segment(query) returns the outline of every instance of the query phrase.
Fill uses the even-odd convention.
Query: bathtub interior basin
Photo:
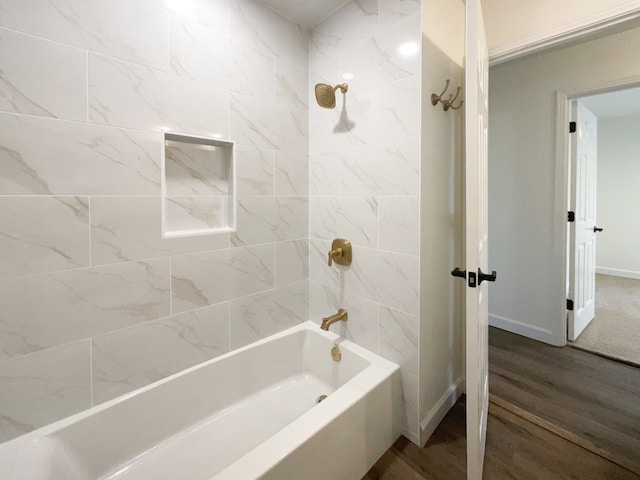
[[[335,463],[336,478],[359,478],[400,434],[400,387],[398,366],[330,333],[321,332],[313,322],[307,322],[279,334],[184,371],[107,403],[0,445],[0,477],[4,480],[172,480],[183,478],[190,480],[272,478],[314,478],[313,465],[317,464],[321,478],[326,478],[328,463]],[[343,357],[339,363],[332,359],[331,348],[338,343]],[[305,469],[311,472],[298,477]]]

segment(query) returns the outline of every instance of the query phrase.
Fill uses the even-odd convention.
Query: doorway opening
[[[640,97],[640,86],[570,98],[571,121],[568,141],[568,202],[569,208],[567,237],[567,339],[569,345],[618,360],[640,366],[640,251],[637,247],[640,234],[640,191],[637,186],[640,178]]]

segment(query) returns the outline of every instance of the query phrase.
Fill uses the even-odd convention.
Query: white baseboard
[[[491,314],[489,314],[489,325],[501,329],[536,340],[553,345],[558,345],[558,342],[556,342],[551,331],[546,329],[522,323],[512,319]]]
[[[464,384],[464,377],[460,375],[449,387],[431,410],[421,422],[420,441],[420,447],[424,446],[437,427],[455,403],[462,393],[462,388]]]
[[[596,273],[606,275],[627,278],[640,280],[640,272],[618,269],[609,268],[605,267],[596,267]]]

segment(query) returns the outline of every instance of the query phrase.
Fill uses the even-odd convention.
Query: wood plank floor
[[[556,348],[496,329],[490,329],[490,391],[495,402],[490,405],[484,479],[547,479],[640,480],[640,369],[570,348]],[[402,437],[394,445],[365,476],[364,480],[426,479],[461,480],[465,478],[466,450],[464,400],[462,399],[450,411],[425,447],[420,449]],[[579,445],[591,446],[590,451]]]
[[[490,390],[491,394],[580,437],[607,453],[612,460],[640,474],[640,369],[638,368],[569,347],[557,348],[497,329],[490,330]]]
[[[640,480],[640,477],[562,438],[491,403],[489,416],[484,478],[488,480],[512,479],[517,480],[559,480],[570,479],[593,480]],[[466,480],[465,405],[461,399],[447,415],[424,448],[418,448],[402,436],[366,475],[362,480]]]

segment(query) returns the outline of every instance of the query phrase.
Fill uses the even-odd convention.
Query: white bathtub
[[[358,480],[399,436],[402,427],[399,367],[329,332],[322,332],[316,324],[307,322],[284,332],[189,369],[127,395],[0,445],[0,480],[172,480],[325,479]],[[342,351],[342,360],[334,363],[330,350],[337,343]],[[320,403],[315,403],[319,395],[329,395]]]

